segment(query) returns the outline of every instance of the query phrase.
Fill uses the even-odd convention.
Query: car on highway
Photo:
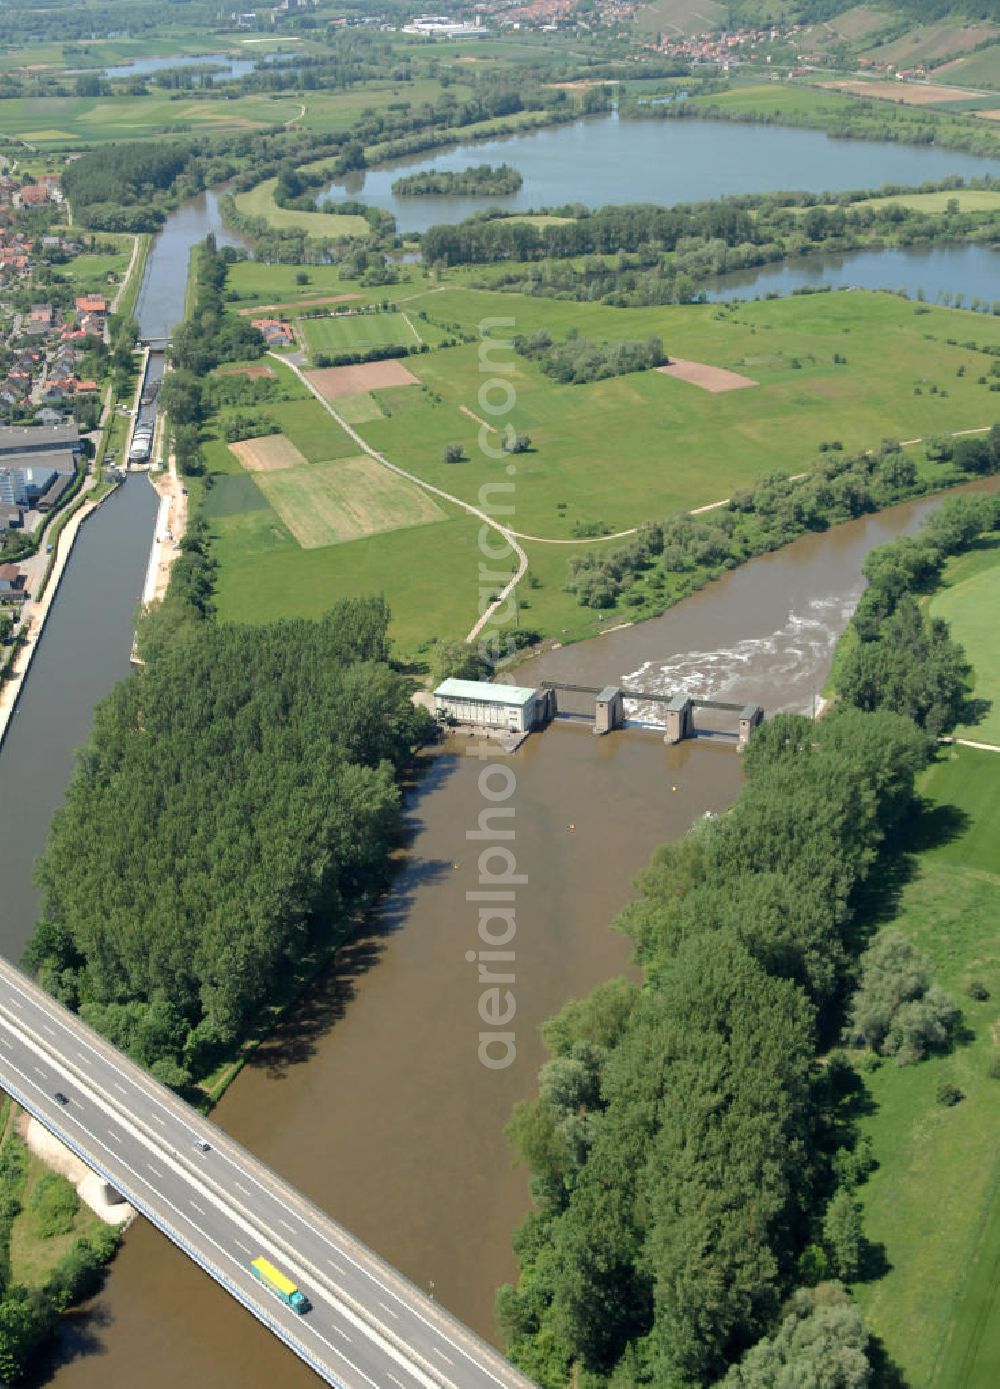
[[[205,1140],[201,1138],[197,1138],[195,1141],[195,1145],[198,1150],[204,1153],[211,1151],[211,1145]]]
[[[62,1106],[68,1105],[69,1101],[68,1097],[62,1091],[58,1091],[54,1093],[55,1100]]]

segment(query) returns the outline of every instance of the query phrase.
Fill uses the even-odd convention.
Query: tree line
[[[837,1038],[854,963],[861,888],[894,845],[914,799],[914,777],[929,755],[926,734],[902,714],[844,709],[819,723],[781,714],[755,734],[746,755],[747,785],[729,815],[701,821],[682,842],[661,847],[616,926],[633,940],[644,981],[612,980],[544,1025],[549,1060],[539,1074],[539,1097],[516,1108],[509,1130],[515,1150],[531,1171],[534,1209],[515,1239],[521,1279],[498,1294],[498,1317],[513,1359],[543,1386],[672,1385],[866,1384],[870,1373],[868,1337],[836,1281],[855,1278],[862,1248],[852,1187],[867,1170],[852,1121],[859,1077],[843,1055],[816,1062]]]
[[[531,1171],[534,1208],[514,1240],[521,1278],[498,1292],[497,1315],[513,1359],[548,1389],[715,1384],[721,1389],[774,1389],[774,1385],[866,1386],[887,1367],[841,1284],[869,1276],[873,1264],[856,1192],[876,1163],[855,1123],[865,1104],[860,1072],[838,1041],[910,1064],[952,1045],[962,1014],[912,942],[890,926],[875,930],[863,886],[905,852],[910,816],[920,808],[914,779],[932,755],[935,737],[961,717],[966,658],[943,624],[923,617],[913,600],[936,583],[946,559],[1000,529],[1000,499],[989,494],[949,498],[918,533],[873,550],[864,566],[869,584],[846,637],[847,657],[837,663],[837,702],[821,722],[781,713],[754,733],[746,754],[747,784],[729,815],[701,820],[682,841],[659,848],[615,926],[632,939],[643,982],[613,980],[565,1008],[542,1029],[550,1059],[540,1071],[538,1098],[516,1106],[508,1131],[516,1153]],[[861,682],[851,671],[859,648],[882,648]],[[941,1104],[962,1098],[944,1087]]]
[[[971,495],[952,498],[927,520],[916,537],[902,537],[870,552],[862,566],[868,584],[852,620],[835,673],[839,697],[861,710],[875,710],[890,707],[904,712],[936,735],[958,723],[968,703],[967,678],[970,672],[961,649],[950,636],[946,622],[930,617],[918,599],[937,584],[947,558],[965,549],[981,535],[1000,529],[1000,500],[994,495]],[[1000,426],[994,426],[987,440],[962,440],[986,450],[992,458],[991,472],[1000,471]]]
[[[766,265],[817,251],[841,253],[865,247],[906,246],[938,241],[977,241],[990,234],[993,213],[984,209],[961,210],[957,199],[938,214],[896,203],[877,205],[862,200],[878,196],[869,192],[838,196],[833,206],[820,206],[814,196],[789,194],[725,199],[716,204],[681,205],[670,209],[648,209],[659,216],[623,215],[637,210],[609,207],[592,213],[576,205],[551,210],[566,221],[541,227],[492,211],[447,228],[430,227],[421,240],[424,259],[431,265],[479,264],[504,267],[474,281],[483,287],[625,307],[694,302],[703,296],[701,287],[718,275]]]

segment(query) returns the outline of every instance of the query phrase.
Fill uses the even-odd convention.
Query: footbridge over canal
[[[672,744],[700,733],[735,737],[738,749],[742,750],[748,742],[753,731],[763,721],[764,711],[761,706],[753,704],[746,705],[710,699],[700,699],[681,693],[671,694],[640,690],[613,685],[599,687],[560,681],[542,680],[539,687],[547,692],[549,716],[554,717],[558,710],[558,693],[589,695],[595,699],[593,732],[601,736],[626,725],[625,700],[635,700],[662,706],[664,741]],[[715,729],[696,721],[696,711],[712,711],[738,715],[737,731]]]

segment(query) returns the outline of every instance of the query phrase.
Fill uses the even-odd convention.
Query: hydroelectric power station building
[[[434,691],[435,714],[462,724],[526,734],[546,722],[549,716],[549,697],[544,690],[478,681],[447,678]]]

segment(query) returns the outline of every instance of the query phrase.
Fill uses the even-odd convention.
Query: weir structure
[[[625,700],[632,699],[662,705],[664,717],[664,742],[674,744],[702,733],[710,733],[714,736],[735,736],[738,750],[746,746],[754,730],[763,721],[764,709],[756,704],[741,704],[709,699],[699,699],[683,694],[670,694],[646,691],[611,685],[600,687],[558,681],[542,680],[539,686],[550,694],[550,715],[556,714],[558,692],[592,695],[595,699],[593,732],[600,736],[626,725]],[[706,728],[696,723],[695,710],[709,710],[738,714],[738,730],[735,735],[722,730]]]

